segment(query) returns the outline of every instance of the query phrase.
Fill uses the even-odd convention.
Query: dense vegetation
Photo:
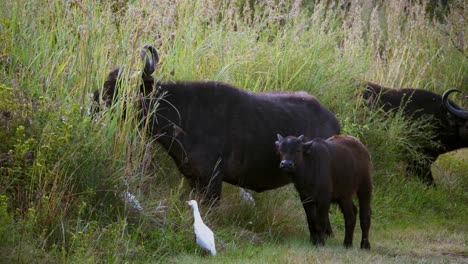
[[[366,110],[356,96],[365,80],[393,87],[417,87],[441,93],[446,89],[456,87],[468,92],[468,66],[464,36],[467,27],[464,1],[449,1],[449,6],[441,7],[425,1],[379,1],[363,0],[341,1],[231,1],[211,0],[189,1],[152,0],[132,1],[104,1],[74,0],[68,1],[4,0],[0,13],[0,259],[8,263],[55,262],[164,262],[190,263],[197,262],[301,263],[320,262],[467,262],[468,162],[466,149],[442,156],[433,167],[436,177],[437,188],[428,188],[414,177],[405,177],[405,161],[409,155],[425,160],[418,152],[417,144],[430,141],[431,135],[417,129],[424,121],[414,124],[398,116],[386,117]],[[203,259],[193,239],[191,210],[184,201],[195,197],[163,150],[138,128],[134,106],[137,82],[134,72],[140,68],[139,49],[146,43],[158,47],[162,61],[154,76],[163,80],[220,80],[253,91],[283,91],[304,90],[316,96],[338,116],[345,132],[360,138],[370,148],[374,169],[373,223],[371,229],[372,251],[346,250],[341,246],[344,226],[342,215],[337,208],[332,208],[331,217],[335,235],[324,248],[314,248],[308,242],[308,232],[301,204],[292,186],[254,195],[256,206],[249,205],[241,199],[237,187],[225,185],[222,204],[217,208],[202,207],[202,216],[215,232],[219,256]],[[95,116],[90,115],[92,92],[103,84],[107,72],[117,65],[125,65],[125,77],[119,103]],[[141,204],[142,210],[137,209],[126,192],[134,194]],[[468,105],[460,99],[455,99],[459,105]],[[360,236],[356,229],[355,246]]]

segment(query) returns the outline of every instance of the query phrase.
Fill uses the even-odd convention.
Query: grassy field
[[[468,64],[466,54],[466,5],[460,0],[449,1],[451,7],[445,11],[426,2],[353,0],[349,1],[308,1],[180,0],[104,1],[74,0],[68,1],[4,0],[0,12],[0,262],[11,263],[356,263],[468,263],[468,149],[442,155],[433,166],[437,187],[429,189],[415,177],[405,177],[405,162],[411,157],[422,158],[415,146],[429,137],[413,124],[399,117],[383,117],[364,108],[357,96],[364,80],[392,87],[416,87],[440,93],[449,88],[458,88],[468,93]],[[164,150],[138,128],[135,112],[137,78],[134,73],[141,68],[139,49],[145,44],[153,44],[158,50],[162,60],[153,76],[159,80],[215,80],[227,82],[252,91],[306,91],[315,96],[338,116],[344,131],[359,138],[370,148],[373,165],[374,189],[370,252],[359,250],[360,232],[358,224],[352,249],[343,249],[344,220],[337,207],[331,209],[331,221],[335,234],[324,247],[316,248],[309,243],[305,214],[292,185],[253,195],[257,205],[246,204],[240,197],[238,188],[225,184],[221,203],[218,208],[201,207],[202,217],[215,231],[218,253],[217,257],[203,257],[194,240],[191,209],[184,201],[197,197],[190,189]],[[93,117],[88,114],[92,104],[92,92],[103,84],[108,72],[118,65],[125,65],[123,84],[117,104]],[[137,211],[124,195],[127,191],[135,195],[143,209]],[[454,100],[466,109],[468,104],[459,97]]]

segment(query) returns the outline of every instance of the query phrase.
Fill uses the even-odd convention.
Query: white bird
[[[197,243],[203,250],[208,251],[214,256],[216,255],[216,250],[215,246],[214,235],[210,228],[206,226],[202,220],[201,216],[199,211],[197,202],[195,200],[191,200],[187,202],[192,208],[193,209],[194,221],[194,230],[196,237],[196,241]]]
[[[243,188],[239,188],[240,190],[240,195],[243,199],[246,202],[252,206],[255,206],[256,204],[256,203],[250,192],[249,192]]]
[[[143,209],[140,203],[136,198],[134,195],[127,191],[123,194],[126,203],[128,203],[132,209],[135,209],[139,211],[142,211]]]

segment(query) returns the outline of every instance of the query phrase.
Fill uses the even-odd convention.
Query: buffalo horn
[[[451,93],[456,92],[462,93],[462,91],[457,89],[450,89],[446,91],[445,91],[442,97],[443,103],[450,113],[460,118],[464,119],[468,119],[468,111],[458,109],[451,105],[450,100],[449,102],[448,97]]]
[[[145,65],[144,70],[143,72],[144,76],[150,76],[155,70],[155,66],[159,61],[159,56],[157,51],[155,47],[150,45],[145,45],[141,51],[141,55],[142,59],[145,59]],[[151,54],[151,58],[148,56],[145,50],[149,50]]]

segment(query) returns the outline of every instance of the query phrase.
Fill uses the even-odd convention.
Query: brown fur
[[[281,159],[280,167],[291,179],[301,198],[307,217],[311,239],[314,244],[324,244],[324,236],[327,232],[329,207],[331,202],[338,203],[345,219],[345,234],[344,245],[348,247],[352,246],[353,234],[356,221],[357,208],[353,205],[353,197],[357,196],[359,203],[359,213],[362,232],[361,248],[370,249],[368,235],[371,219],[371,207],[370,207],[372,192],[371,162],[367,148],[356,138],[346,135],[333,136],[325,140],[319,138],[306,142],[301,138],[290,136],[283,138],[278,134],[277,149]]]

